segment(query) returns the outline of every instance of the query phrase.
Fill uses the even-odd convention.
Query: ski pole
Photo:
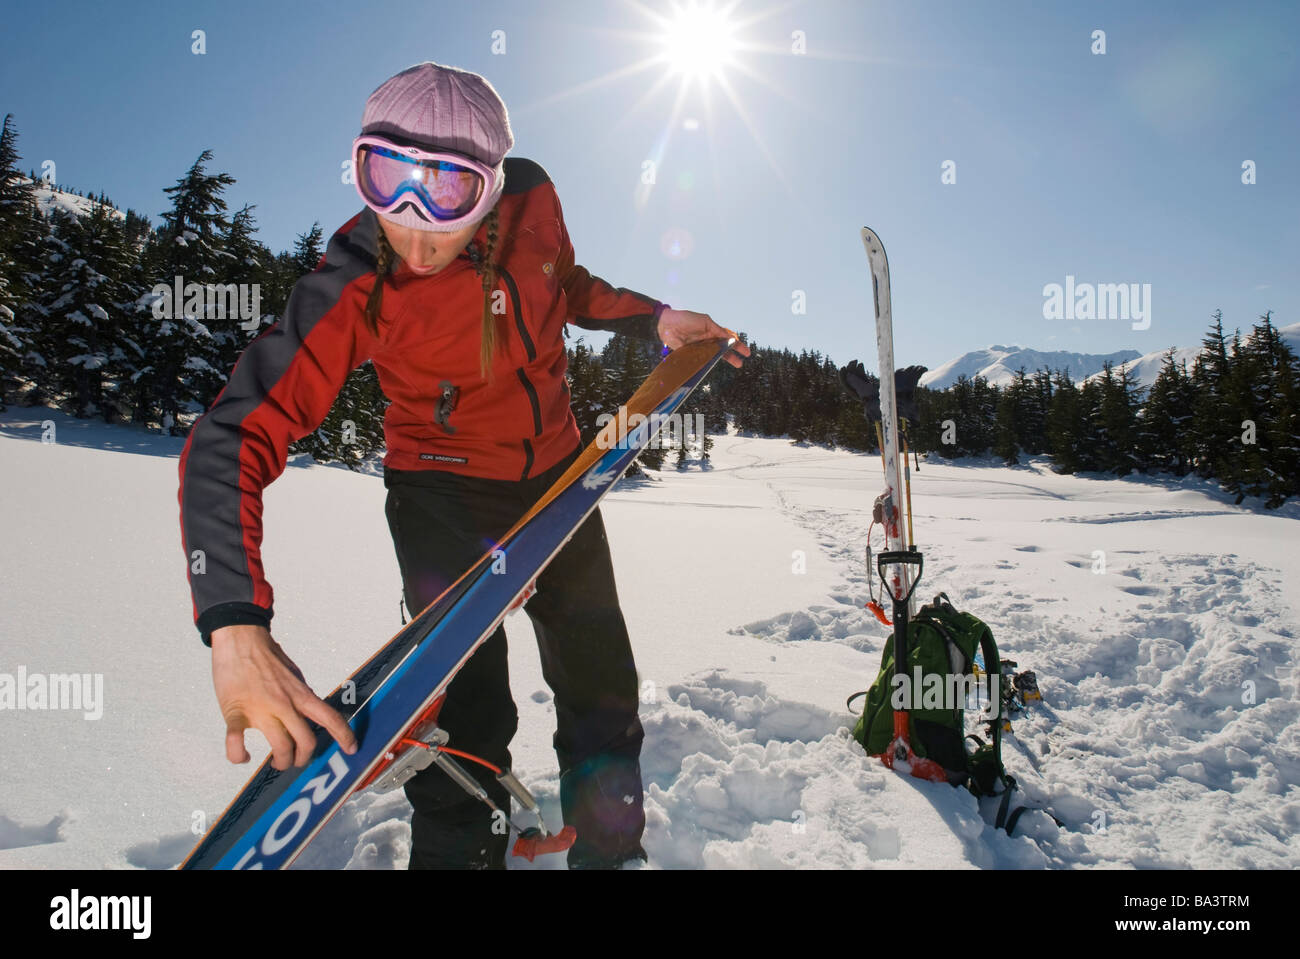
[[[909,449],[906,426],[901,431],[903,445],[904,482],[907,512],[908,534],[908,541],[909,549],[915,550],[915,542],[913,524],[913,515],[910,480]]]

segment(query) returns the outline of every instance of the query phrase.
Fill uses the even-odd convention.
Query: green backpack
[[[1001,735],[1005,720],[1002,690],[994,685],[1003,682],[1002,666],[990,628],[974,615],[956,610],[942,592],[930,604],[923,606],[908,624],[908,685],[897,689],[894,679],[893,635],[886,641],[880,672],[869,690],[855,694],[847,701],[851,710],[854,699],[866,695],[866,705],[852,733],[870,755],[884,754],[893,738],[894,709],[891,701],[916,688],[909,713],[910,745],[916,754],[941,764],[953,785],[966,785],[976,796],[1011,792],[1016,782],[1005,772],[1000,755]],[[984,668],[982,672],[988,739],[965,732],[966,692],[978,683],[976,651],[982,651]],[[967,741],[975,741],[974,750],[967,749]]]

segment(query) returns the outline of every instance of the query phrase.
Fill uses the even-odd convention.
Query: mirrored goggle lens
[[[365,196],[378,206],[389,206],[405,193],[413,194],[430,213],[441,219],[452,219],[470,212],[482,193],[483,177],[475,171],[448,161],[421,161],[371,145],[365,145],[359,152],[356,176]]]

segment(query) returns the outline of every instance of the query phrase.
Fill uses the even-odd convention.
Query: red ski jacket
[[[282,319],[247,346],[214,404],[194,424],[180,459],[180,519],[196,624],[206,644],[213,629],[237,623],[270,625],[274,594],[261,566],[262,490],[285,470],[289,444],[315,430],[325,418],[349,373],[370,359],[390,405],[385,415],[386,466],[401,470],[437,469],[493,479],[524,479],[547,470],[581,442],[566,383],[565,322],[589,329],[615,330],[658,343],[657,323],[666,303],[607,283],[576,264],[557,195],[543,167],[525,158],[507,158],[499,212],[496,289],[505,293],[507,342],[498,344],[491,386],[479,374],[483,282],[466,253],[436,274],[421,277],[401,263],[384,292],[376,337],[365,326],[364,307],[376,279],[378,219],[367,207],[331,236],[320,265],[295,283]],[[485,222],[471,241],[482,252],[486,246]]]

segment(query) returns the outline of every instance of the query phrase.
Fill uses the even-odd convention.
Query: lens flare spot
[[[683,228],[675,227],[666,231],[661,237],[660,247],[664,256],[671,260],[683,260],[689,257],[693,251],[694,245],[694,240],[691,234]]]

